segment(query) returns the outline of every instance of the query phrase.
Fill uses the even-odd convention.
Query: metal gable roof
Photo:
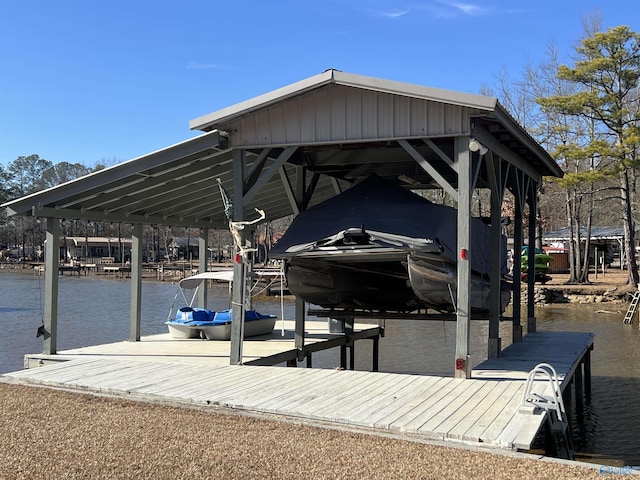
[[[529,176],[563,176],[562,170],[541,146],[529,135],[495,98],[352,74],[330,69],[320,74],[200,117],[190,121],[190,128],[206,131],[213,129],[228,132],[231,144],[237,148],[262,148],[266,146],[301,145],[329,145],[332,150],[335,144],[392,141],[398,138],[413,139],[450,137],[485,133],[485,137],[495,138],[504,148],[517,154],[520,168],[529,168]],[[362,94],[357,92],[375,92],[377,96]]]
[[[337,70],[329,69],[322,73],[303,80],[194,119],[190,121],[190,128],[195,130],[210,131],[214,129],[224,130],[224,125],[240,116],[246,115],[296,96],[302,95],[310,91],[329,84],[340,85],[439,102],[453,105],[476,108],[489,111],[493,110],[497,102],[496,98],[465,93],[382,79],[347,73]]]
[[[494,98],[431,88],[328,70],[315,76],[191,121],[191,127],[208,131],[202,135],[61,185],[4,204],[10,215],[87,219],[91,220],[211,228],[227,228],[227,222],[217,183],[218,177],[232,198],[234,192],[233,165],[234,149],[244,149],[247,171],[251,171],[255,161],[260,163],[246,180],[251,192],[245,203],[245,214],[251,218],[254,207],[265,211],[269,220],[295,213],[296,207],[292,203],[292,188],[300,192],[301,170],[307,171],[303,186],[305,206],[312,206],[336,194],[339,181],[345,186],[373,174],[383,177],[401,179],[409,189],[437,187],[434,177],[416,162],[416,155],[428,162],[443,180],[455,186],[458,176],[447,159],[453,158],[455,138],[476,134],[493,143],[491,150],[504,158],[505,154],[524,172],[537,182],[542,174],[561,176],[562,172],[549,156],[508,114]],[[370,138],[350,137],[348,141],[300,142],[289,146],[278,143],[250,147],[232,144],[231,137],[224,129],[242,119],[251,119],[266,130],[278,128],[277,119],[264,115],[265,109],[287,110],[299,98],[311,96],[324,89],[333,89],[342,96],[365,91],[367,99],[397,99],[399,108],[377,112],[392,128],[385,138],[374,141]],[[420,121],[437,122],[436,128],[446,128],[431,136],[420,133]],[[411,112],[417,108],[435,108],[432,116]],[[418,132],[410,137],[394,134],[417,126]],[[294,153],[278,164],[278,157],[290,147]],[[324,105],[302,102],[303,108],[312,109]],[[410,115],[395,119],[398,112]],[[304,113],[315,116],[313,110]],[[288,115],[295,118],[297,111]]]

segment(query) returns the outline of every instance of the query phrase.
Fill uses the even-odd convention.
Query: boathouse
[[[593,226],[591,229],[589,239],[590,244],[589,259],[590,265],[599,266],[610,266],[615,262],[620,269],[624,268],[623,260],[626,256],[625,252],[624,231],[622,227],[599,226]],[[569,228],[564,228],[548,232],[543,235],[543,240],[546,244],[561,250],[569,251],[571,236]],[[583,226],[580,230],[580,239],[583,244],[587,241],[587,228]]]
[[[45,289],[44,354],[56,354],[58,277],[60,221],[74,219],[128,223],[132,225],[130,341],[140,341],[141,308],[142,224],[199,228],[198,251],[207,251],[208,230],[229,228],[217,184],[218,179],[233,201],[233,221],[253,220],[255,208],[265,211],[266,221],[295,214],[334,196],[371,174],[400,181],[409,189],[441,189],[457,204],[457,247],[461,255],[457,268],[456,352],[451,364],[457,378],[471,377],[469,288],[471,271],[465,255],[473,241],[470,231],[471,201],[475,188],[491,191],[491,219],[495,265],[492,277],[494,295],[488,321],[488,358],[499,357],[502,349],[499,334],[500,209],[506,190],[515,197],[515,251],[523,244],[523,220],[529,211],[529,245],[534,243],[534,224],[538,187],[543,176],[562,176],[562,171],[544,149],[515,121],[495,98],[367,77],[330,69],[298,82],[192,120],[189,128],[201,131],[202,135],[55,187],[4,204],[11,216],[35,216],[46,223],[47,248]],[[520,310],[519,263],[515,266],[516,287],[513,292],[513,343],[522,340],[521,316],[526,318],[528,332],[536,332],[532,295],[524,313]],[[235,309],[229,362],[241,363],[240,309]],[[296,301],[295,344],[304,358],[305,302]],[[234,304],[242,301],[242,282],[234,282]],[[234,265],[235,279],[243,277],[242,265]],[[201,272],[206,269],[206,255],[199,258]],[[242,243],[249,241],[250,235],[243,235]],[[533,276],[527,288],[533,291]]]

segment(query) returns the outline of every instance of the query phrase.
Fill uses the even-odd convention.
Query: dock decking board
[[[349,419],[349,423],[356,425],[369,426],[373,426],[371,422],[372,416],[384,409],[389,407],[394,404],[399,396],[403,396],[409,389],[411,384],[416,381],[417,376],[407,376],[396,381],[392,378],[388,378],[386,382],[380,386],[382,386],[380,393],[366,403],[363,403],[350,412]]]
[[[458,395],[468,389],[476,389],[476,382],[464,382],[451,379],[444,386],[424,401],[420,402],[417,406],[393,422],[392,426],[403,432],[417,433],[418,428],[423,425],[426,421],[439,413],[444,408],[447,403],[455,401]]]
[[[308,375],[288,374],[280,376],[279,381],[285,385],[282,389],[279,388],[275,391],[264,391],[256,400],[257,404],[260,405],[260,409],[273,409],[293,403],[302,395],[311,395],[316,389],[320,389],[325,385],[330,382],[325,379],[337,372],[330,370],[326,370],[320,375]],[[258,367],[261,368],[270,368],[268,367]]]
[[[443,433],[445,437],[458,438],[451,435],[451,431],[459,424],[465,421],[470,414],[474,411],[479,410],[478,407],[485,398],[495,389],[496,385],[492,382],[485,382],[474,392],[470,390],[465,393],[466,398],[460,397],[456,400],[462,400],[462,404],[456,407],[454,411],[451,411],[452,404],[447,405],[440,413],[440,422],[436,423],[438,419],[436,416],[418,428],[417,432],[424,432],[428,434],[432,432],[435,434],[436,430]]]
[[[395,391],[401,386],[401,382],[394,378],[392,374],[380,374],[373,377],[373,382],[369,383],[366,387],[360,389],[349,396],[344,402],[338,403],[328,402],[327,406],[323,409],[319,409],[315,414],[319,416],[335,414],[341,416],[347,423],[353,423],[353,419],[358,412],[364,407],[368,409],[387,391],[392,387]]]
[[[370,385],[378,379],[382,379],[384,374],[371,375],[366,372],[358,372],[364,375],[341,375],[341,381],[333,386],[324,394],[320,395],[309,401],[299,403],[297,409],[300,414],[318,418],[342,418],[341,412],[349,409],[355,399],[360,398],[366,402],[362,389]]]
[[[523,342],[509,346],[500,358],[487,360],[473,369],[473,379],[463,380],[446,377],[357,371],[255,366],[239,366],[144,360],[93,354],[68,361],[1,375],[0,380],[60,387],[99,393],[115,394],[136,399],[152,399],[170,403],[218,406],[267,414],[273,414],[334,425],[355,426],[425,438],[491,445],[503,448],[529,448],[544,420],[544,415],[523,414],[520,409],[526,375],[538,363],[545,361],[556,367],[563,382],[567,382],[588,348],[592,348],[593,338],[592,334],[539,332],[525,336]],[[541,381],[535,388],[545,389],[545,384]]]
[[[516,395],[521,399],[523,386],[522,382],[508,381],[496,382],[498,386],[491,397],[486,397],[474,413],[467,417],[464,424],[458,424],[450,433],[451,438],[458,439],[462,439],[463,441],[478,442],[487,437],[485,433],[488,428],[495,423],[507,404],[513,401]]]

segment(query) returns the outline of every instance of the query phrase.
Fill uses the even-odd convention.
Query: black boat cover
[[[402,248],[433,251],[435,246],[443,257],[453,262],[457,262],[457,209],[433,203],[393,182],[376,176],[371,176],[338,195],[299,214],[270,252],[271,258],[291,258],[316,250],[321,246],[346,245],[346,238],[360,232],[372,243]],[[490,268],[491,248],[490,228],[474,216],[471,220],[471,239],[470,258],[472,271],[488,273]]]

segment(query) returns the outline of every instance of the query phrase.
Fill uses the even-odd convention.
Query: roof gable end
[[[213,129],[229,130],[228,125],[238,118],[269,107],[295,97],[301,96],[327,85],[333,85],[351,87],[357,89],[373,91],[380,93],[430,101],[462,107],[466,107],[488,111],[493,111],[496,107],[497,99],[490,97],[423,86],[347,73],[338,70],[330,69],[322,73],[267,93],[197,118],[190,121],[190,129],[195,130],[209,131]]]

